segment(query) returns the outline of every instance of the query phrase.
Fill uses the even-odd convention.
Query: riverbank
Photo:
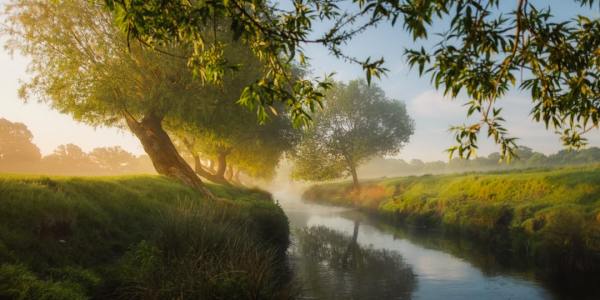
[[[205,199],[191,189],[163,177],[152,176],[102,177],[55,177],[2,175],[0,181],[0,298],[17,299],[172,299],[176,298],[199,299],[279,299],[288,297],[289,288],[286,250],[289,244],[289,230],[286,216],[269,194],[264,191],[209,185],[210,190],[225,201],[216,202]]]
[[[408,224],[424,228],[440,228],[445,232],[462,236],[479,241],[493,251],[526,258],[538,267],[554,272],[570,271],[590,273],[600,273],[600,166],[583,168],[572,168],[538,171],[520,171],[393,178],[364,182],[359,192],[353,191],[350,183],[321,184],[311,187],[302,195],[305,200],[323,203],[358,207],[400,226]]]

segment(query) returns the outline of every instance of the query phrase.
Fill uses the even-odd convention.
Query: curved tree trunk
[[[183,142],[191,156],[193,157],[194,161],[194,170],[196,174],[209,180],[215,183],[225,184],[227,185],[230,183],[222,178],[217,176],[205,170],[201,162],[200,158],[198,154],[194,149],[193,144],[184,137]]]
[[[189,165],[179,154],[165,130],[162,127],[162,117],[156,115],[151,113],[143,117],[141,121],[137,121],[130,115],[126,114],[125,118],[128,126],[140,141],[145,151],[150,158],[158,174],[173,178],[195,189],[211,199],[215,198]]]
[[[195,163],[195,170],[196,174],[209,180],[215,183],[226,184],[230,184],[223,178],[219,177],[205,170],[201,162],[197,153],[193,153],[192,155],[193,155]]]

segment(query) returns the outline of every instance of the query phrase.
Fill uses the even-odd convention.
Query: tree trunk
[[[215,174],[216,176],[224,179],[224,177],[227,167],[227,163],[226,158],[228,154],[227,151],[223,150],[218,152],[218,163],[217,170]]]
[[[211,199],[215,198],[185,160],[180,156],[168,135],[162,127],[162,117],[150,113],[142,118],[139,122],[131,116],[127,114],[125,118],[128,126],[140,141],[145,151],[150,158],[158,174],[173,178],[195,189]]]
[[[350,169],[353,181],[353,186],[355,190],[357,190],[361,187],[360,186],[357,173],[356,168],[355,166],[351,166]]]
[[[232,166],[228,166],[226,173],[226,179],[231,182],[233,178],[234,172],[233,168]]]
[[[210,171],[216,172],[215,168],[215,164],[213,159],[210,159],[209,162],[209,167]]]
[[[191,154],[194,160],[194,169],[197,174],[198,174],[203,171],[203,167],[199,156],[197,153],[193,152]]]
[[[194,170],[196,174],[205,178],[215,183],[225,184],[229,184],[227,181],[205,170],[198,154],[194,149],[193,144],[187,140],[183,138],[183,142],[191,156],[193,157],[194,161]]]

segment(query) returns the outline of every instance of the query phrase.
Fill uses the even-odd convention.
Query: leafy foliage
[[[350,37],[370,25],[357,26],[357,32],[336,32],[346,25],[356,22],[359,15],[341,14],[337,3],[330,1],[295,1],[291,10],[282,9],[266,1],[208,1],[192,2],[136,1],[106,0],[107,7],[112,10],[120,27],[130,39],[136,39],[156,49],[175,42],[189,44],[193,51],[187,56],[188,64],[201,79],[218,84],[225,78],[226,70],[235,68],[235,64],[222,55],[223,43],[213,43],[213,36],[209,33],[200,32],[199,28],[213,27],[222,20],[229,23],[235,41],[240,41],[249,46],[258,58],[264,63],[265,69],[262,77],[246,87],[240,98],[240,103],[257,110],[262,120],[266,117],[264,110],[277,102],[284,103],[290,110],[293,119],[297,125],[306,124],[310,118],[309,114],[319,105],[323,97],[322,89],[328,87],[328,82],[294,78],[289,62],[298,57],[301,65],[306,66],[307,61],[302,48],[302,43],[313,43],[328,44],[331,53],[358,62],[358,60],[344,55],[339,47]],[[338,18],[337,25],[321,38],[310,40],[309,35],[313,22],[317,18],[322,20],[327,19]],[[367,58],[362,64],[370,78],[381,74],[383,60],[372,61]]]
[[[542,122],[559,133],[565,146],[578,148],[586,144],[583,134],[598,126],[599,115],[600,85],[598,80],[600,36],[600,20],[579,16],[570,21],[559,22],[553,18],[550,9],[539,9],[527,0],[519,0],[515,9],[507,13],[499,8],[500,0],[484,1],[423,1],[420,9],[423,17],[407,27],[416,39],[426,37],[427,28],[434,22],[434,18],[449,21],[449,29],[440,33],[440,42],[428,52],[424,48],[406,50],[407,60],[411,66],[417,66],[420,74],[429,73],[436,88],[443,88],[444,93],[455,97],[463,90],[471,100],[466,104],[468,116],[478,113],[480,120],[473,124],[450,128],[456,133],[457,145],[448,149],[451,158],[454,154],[467,158],[474,154],[477,148],[477,136],[483,127],[487,126],[487,135],[501,146],[501,157],[509,159],[515,155],[516,139],[508,134],[497,102],[511,87],[516,86],[516,75],[521,72],[520,89],[530,91],[533,107],[531,115],[535,121]],[[594,1],[575,1],[585,5],[592,5]]]
[[[25,124],[10,121],[0,117],[0,169],[13,169],[16,167],[22,167],[26,169],[32,166],[31,165],[39,162],[41,155],[39,148],[32,142],[33,136]]]
[[[100,3],[93,1],[40,1],[16,0],[8,4],[5,14],[9,23],[5,32],[9,37],[8,49],[18,51],[32,58],[29,68],[32,77],[22,86],[21,93],[24,98],[38,97],[55,108],[91,125],[106,126],[128,126],[140,140],[158,172],[202,189],[202,183],[176,151],[168,135],[162,128],[163,124],[172,129],[189,130],[202,136],[219,139],[218,143],[227,144],[233,142],[242,143],[239,138],[248,127],[256,128],[257,118],[245,109],[236,105],[246,86],[261,76],[263,64],[247,46],[239,42],[221,43],[232,39],[230,30],[215,19],[210,32],[206,29],[198,34],[210,34],[213,45],[219,45],[218,54],[234,64],[237,71],[220,80],[221,86],[205,84],[195,78],[198,74],[188,67],[185,57],[198,50],[186,43],[172,42],[159,51],[148,49],[142,40],[131,41],[118,29],[113,18]],[[267,113],[262,109],[258,114],[258,119],[264,121]],[[278,147],[288,147],[289,143],[283,143]],[[240,117],[244,122],[238,122],[235,117]]]
[[[33,77],[21,87],[21,95],[25,98],[36,96],[48,102],[59,111],[71,114],[76,119],[94,125],[124,125],[124,115],[140,119],[143,115],[154,114],[162,118],[181,119],[188,116],[196,117],[200,114],[211,114],[213,98],[221,96],[217,87],[204,86],[193,77],[184,60],[173,55],[184,55],[190,51],[185,46],[174,44],[168,49],[172,54],[166,54],[146,49],[138,43],[128,42],[125,36],[119,32],[110,15],[98,3],[85,1],[73,1],[55,2],[22,0],[8,4],[6,10],[9,26],[4,32],[9,35],[8,49],[21,52],[31,58],[29,70]],[[237,64],[247,62],[246,67],[254,70],[252,54],[235,44],[231,44],[222,52],[228,59]],[[240,75],[231,77],[231,81],[240,80]],[[228,34],[220,30],[219,39]],[[232,93],[241,93],[241,88],[233,89]]]
[[[232,166],[249,176],[257,178],[270,178],[274,175],[275,169],[285,152],[292,150],[298,139],[298,131],[292,127],[292,123],[283,110],[274,107],[282,108],[280,104],[274,106],[272,110],[268,110],[268,120],[260,124],[260,116],[235,103],[235,95],[227,97],[216,97],[213,103],[215,107],[210,115],[195,117],[196,121],[189,120],[187,124],[176,123],[168,124],[169,128],[181,142],[183,147],[182,153],[188,152],[197,153],[205,159],[221,163],[225,162],[227,166]],[[219,162],[219,156],[226,161]],[[231,91],[234,87],[226,89]]]
[[[387,98],[382,90],[375,85],[368,85],[365,81],[355,80],[347,84],[337,83],[327,95],[327,102],[322,112],[315,114],[314,119],[314,126],[308,129],[304,138],[295,155],[295,164],[293,176],[300,179],[317,180],[332,179],[350,175],[354,177],[356,184],[356,168],[362,163],[375,156],[390,155],[397,154],[413,132],[413,122],[407,114],[405,106],[402,102]]]
[[[205,79],[219,82],[231,64],[220,54],[219,45],[210,44],[210,36],[197,31],[215,20],[227,19],[235,39],[247,44],[264,63],[267,71],[262,78],[246,88],[240,102],[259,110],[278,99],[290,106],[295,119],[307,120],[309,111],[322,100],[321,86],[326,88],[327,80],[316,80],[316,86],[308,80],[291,82],[286,63],[294,59],[305,65],[308,60],[302,46],[310,44],[322,45],[333,56],[361,65],[368,81],[385,73],[384,59],[358,59],[346,54],[342,46],[366,30],[383,23],[400,24],[415,40],[440,38],[431,49],[407,49],[406,53],[409,64],[417,67],[420,73],[430,73],[435,86],[454,96],[464,90],[471,100],[467,104],[467,115],[479,114],[480,119],[477,123],[451,128],[456,133],[457,145],[449,149],[450,156],[472,157],[477,148],[477,138],[483,127],[487,129],[486,134],[501,146],[501,157],[509,159],[514,155],[517,140],[506,130],[498,101],[511,87],[516,86],[516,73],[525,71],[525,77],[518,87],[531,93],[533,103],[532,116],[535,121],[542,122],[560,133],[565,145],[578,148],[585,144],[584,133],[598,127],[598,106],[600,91],[598,80],[600,33],[600,20],[580,16],[564,21],[555,21],[549,8],[543,9],[527,0],[517,0],[515,9],[504,9],[498,0],[429,0],[423,1],[401,0],[355,0],[343,5],[338,1],[326,0],[293,1],[287,10],[268,1],[235,0],[186,2],[153,0],[148,1],[104,0],[114,13],[122,29],[130,39],[137,39],[155,48],[177,41],[190,43],[195,51],[188,58],[189,65]],[[572,0],[576,4],[592,7],[597,2],[593,0]],[[322,33],[315,32],[317,21],[329,25]],[[437,23],[448,24],[448,29],[441,32],[434,31]]]

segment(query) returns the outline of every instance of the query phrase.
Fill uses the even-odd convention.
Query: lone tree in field
[[[31,170],[39,166],[41,155],[39,148],[32,142],[33,135],[24,123],[12,122],[4,118],[0,118],[0,171],[15,171],[21,169]]]
[[[413,121],[407,114],[404,103],[396,100],[387,98],[383,91],[374,84],[368,85],[364,80],[354,80],[347,84],[336,83],[326,95],[324,109],[320,112],[315,114],[313,126],[309,128],[294,156],[295,164],[292,174],[294,178],[317,181],[352,176],[355,189],[359,186],[357,167],[362,163],[376,156],[391,155],[397,154],[412,134],[414,129]]]

